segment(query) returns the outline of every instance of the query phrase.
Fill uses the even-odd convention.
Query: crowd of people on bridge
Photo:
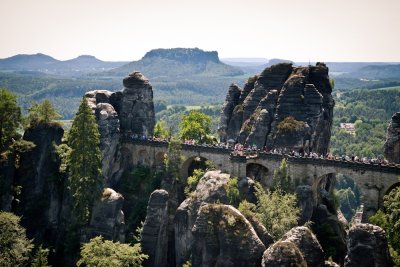
[[[331,160],[335,160],[351,162],[355,162],[367,164],[390,165],[388,161],[382,158],[377,158],[363,157],[344,155],[341,156],[329,154],[319,154],[315,152],[308,152],[301,148],[297,151],[292,149],[284,148],[270,148],[266,146],[260,149],[255,145],[250,145],[246,146],[242,144],[233,142],[227,142],[225,143],[221,142],[213,144],[198,144],[196,140],[190,139],[182,140],[182,144],[187,145],[216,148],[229,150],[232,156],[236,156],[257,157],[261,154],[272,154],[283,155],[291,157],[302,158],[309,158]],[[143,135],[132,134],[130,138],[134,140],[150,141],[155,142],[161,142],[168,143],[170,140],[170,138],[162,138],[151,136],[150,137]]]

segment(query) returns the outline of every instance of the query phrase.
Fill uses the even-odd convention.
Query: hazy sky
[[[206,50],[218,50],[220,57],[252,57],[281,58],[301,61],[400,61],[400,0],[198,0],[34,0],[0,0],[0,59],[21,53],[31,54],[41,52],[59,59],[69,59],[84,54],[91,54],[103,60],[138,60],[148,51],[155,48],[196,47]]]

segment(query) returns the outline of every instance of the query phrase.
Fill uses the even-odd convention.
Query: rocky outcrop
[[[293,228],[283,236],[281,240],[284,241],[288,241],[294,243],[298,247],[302,254],[309,267],[316,267],[321,266],[324,262],[324,252],[322,248],[317,239],[311,231],[311,230],[303,226]]]
[[[264,245],[258,237],[250,223],[239,211],[230,205],[212,204],[208,204],[201,207],[192,231],[193,233],[193,244],[191,252],[192,258],[192,266],[260,266],[261,258],[265,249]]]
[[[358,266],[373,267],[388,267],[393,266],[393,264],[390,257],[386,235],[384,230],[377,226],[369,224],[357,224],[349,230],[347,243],[348,253],[345,260],[345,267],[354,267]]]
[[[108,185],[112,186],[117,183],[124,167],[122,161],[120,139],[123,136],[129,136],[133,134],[142,135],[152,135],[155,123],[153,97],[152,87],[148,79],[139,72],[134,72],[123,80],[124,87],[122,91],[112,92],[105,90],[96,90],[85,93],[85,96],[96,117],[99,128],[100,136],[100,147],[102,154],[102,170]]]
[[[212,204],[214,203],[229,204],[229,199],[226,193],[226,185],[230,177],[229,174],[222,173],[219,171],[209,171],[201,178],[192,197],[187,198],[186,200],[182,202],[176,211],[174,224],[175,234],[176,265],[181,267],[183,263],[189,260],[191,252],[191,245],[193,241],[192,230],[198,215],[198,211],[201,205],[203,205],[207,203]]]
[[[149,259],[145,263],[146,266],[168,266],[167,256],[168,236],[167,230],[168,222],[168,192],[164,190],[155,190],[151,195],[148,203],[146,219],[143,226],[143,230],[141,236],[141,241],[143,253],[149,255]]]
[[[396,163],[400,163],[400,112],[397,112],[392,116],[391,121],[387,129],[387,134],[386,141],[384,145],[384,151],[385,157],[388,161]]]
[[[324,63],[318,63],[314,66],[302,67],[294,67],[289,63],[280,63],[267,68],[258,76],[252,77],[245,86],[246,90],[230,89],[221,112],[220,132],[222,141],[232,140],[249,145],[256,145],[260,148],[266,145],[270,148],[281,147],[298,150],[303,149],[320,153],[326,153],[329,145],[334,103],[331,93],[332,89],[329,80],[328,69]],[[305,126],[290,134],[282,134],[279,125],[286,117],[293,117],[296,121],[300,122]]]
[[[19,164],[20,168],[16,170],[14,183],[21,187],[21,193],[19,197],[20,202],[16,206],[16,214],[23,215],[21,221],[24,227],[26,227],[29,238],[35,238],[38,242],[42,242],[45,238],[47,242],[55,241],[57,235],[62,223],[61,213],[63,208],[63,203],[66,186],[66,181],[59,171],[60,160],[56,152],[55,145],[60,145],[64,131],[62,127],[56,123],[52,124],[41,123],[27,129],[24,134],[23,139],[32,142],[37,146],[31,151],[21,154]]]
[[[314,201],[314,193],[310,185],[301,185],[296,188],[295,194],[296,192],[297,202],[297,207],[299,207],[300,211],[298,222],[299,225],[303,225],[307,222],[311,220],[315,204]]]
[[[287,266],[304,267],[308,266],[301,252],[294,243],[287,241],[278,241],[268,248],[264,253],[262,259],[262,267],[278,267]]]
[[[110,188],[105,188],[103,192],[103,196],[100,200],[96,201],[93,207],[91,219],[88,227],[85,228],[81,237],[81,242],[88,242],[92,238],[100,235],[106,239],[115,241],[124,242],[125,240],[125,227],[124,214],[122,210],[124,199],[122,195],[116,192]]]

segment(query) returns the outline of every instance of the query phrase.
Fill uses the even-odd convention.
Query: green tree
[[[5,151],[12,142],[13,139],[17,139],[18,135],[17,132],[17,128],[19,127],[21,120],[21,110],[17,103],[17,99],[16,95],[5,89],[1,89],[0,92],[0,153]]]
[[[229,178],[226,188],[227,196],[229,199],[231,204],[237,205],[239,198],[238,179],[235,177],[231,178]]]
[[[286,159],[283,159],[281,162],[280,167],[274,171],[273,178],[274,188],[280,188],[284,191],[286,192],[290,192],[293,188],[293,186],[291,178],[288,173],[288,165]]]
[[[164,120],[158,120],[154,128],[154,136],[160,138],[166,138],[170,137],[170,132]]]
[[[257,200],[257,204],[255,205],[246,201],[242,201],[239,206],[239,210],[243,213],[244,216],[256,216],[259,220],[266,228],[268,232],[273,236],[275,240],[281,238],[288,230],[297,225],[300,210],[296,205],[296,194],[284,193],[279,187],[273,191],[263,189],[260,183],[256,183],[255,189],[255,193]]]
[[[39,103],[33,103],[31,107],[29,108],[28,109],[28,114],[25,120],[27,121],[25,123],[27,126],[32,125],[36,125],[40,123],[43,123],[48,124],[55,120],[60,119],[61,115],[56,111],[52,103],[52,102],[47,99],[46,98],[43,102]]]
[[[192,110],[188,114],[183,116],[181,121],[179,125],[179,135],[182,140],[187,139],[192,139],[197,141],[201,143],[206,142],[210,142],[208,136],[211,132],[211,117],[200,112]]]
[[[184,191],[187,196],[196,189],[196,187],[198,183],[205,173],[205,171],[201,169],[194,169],[193,174],[193,175],[188,177],[187,181],[187,185],[184,190]]]
[[[50,267],[50,265],[48,263],[48,259],[49,249],[43,249],[41,245],[40,245],[36,252],[36,253],[32,262],[31,267]]]
[[[103,186],[103,179],[101,171],[101,153],[99,147],[99,139],[100,135],[98,129],[95,118],[85,98],[83,98],[78,111],[72,125],[69,136],[69,145],[71,149],[69,153],[69,189],[73,198],[73,212],[79,224],[86,224],[88,221],[92,205],[95,199],[100,199]]]
[[[4,212],[0,212],[0,266],[26,266],[28,263],[30,254],[33,246],[31,241],[26,237],[26,232],[24,228],[20,225],[20,218],[12,213]]]
[[[171,175],[173,179],[178,180],[180,180],[180,167],[183,161],[181,143],[179,140],[175,139],[171,139],[171,140],[168,147],[168,152],[166,160],[166,166],[167,172]]]
[[[149,257],[142,253],[140,244],[138,243],[132,246],[128,244],[122,244],[118,242],[114,242],[107,240],[103,240],[102,236],[98,236],[90,240],[90,242],[83,245],[80,252],[81,257],[77,263],[77,266],[94,267],[135,267],[142,266],[143,261]]]

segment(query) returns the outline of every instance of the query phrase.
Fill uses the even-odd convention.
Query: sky
[[[17,54],[27,54],[44,53],[61,60],[71,59],[80,55],[93,55],[100,59],[110,61],[128,61],[141,59],[147,51],[157,48],[196,47],[209,51],[218,51],[220,58],[240,58],[244,57],[279,58],[299,61],[400,61],[400,0],[197,0],[4,0],[0,0],[0,58],[4,58]]]

